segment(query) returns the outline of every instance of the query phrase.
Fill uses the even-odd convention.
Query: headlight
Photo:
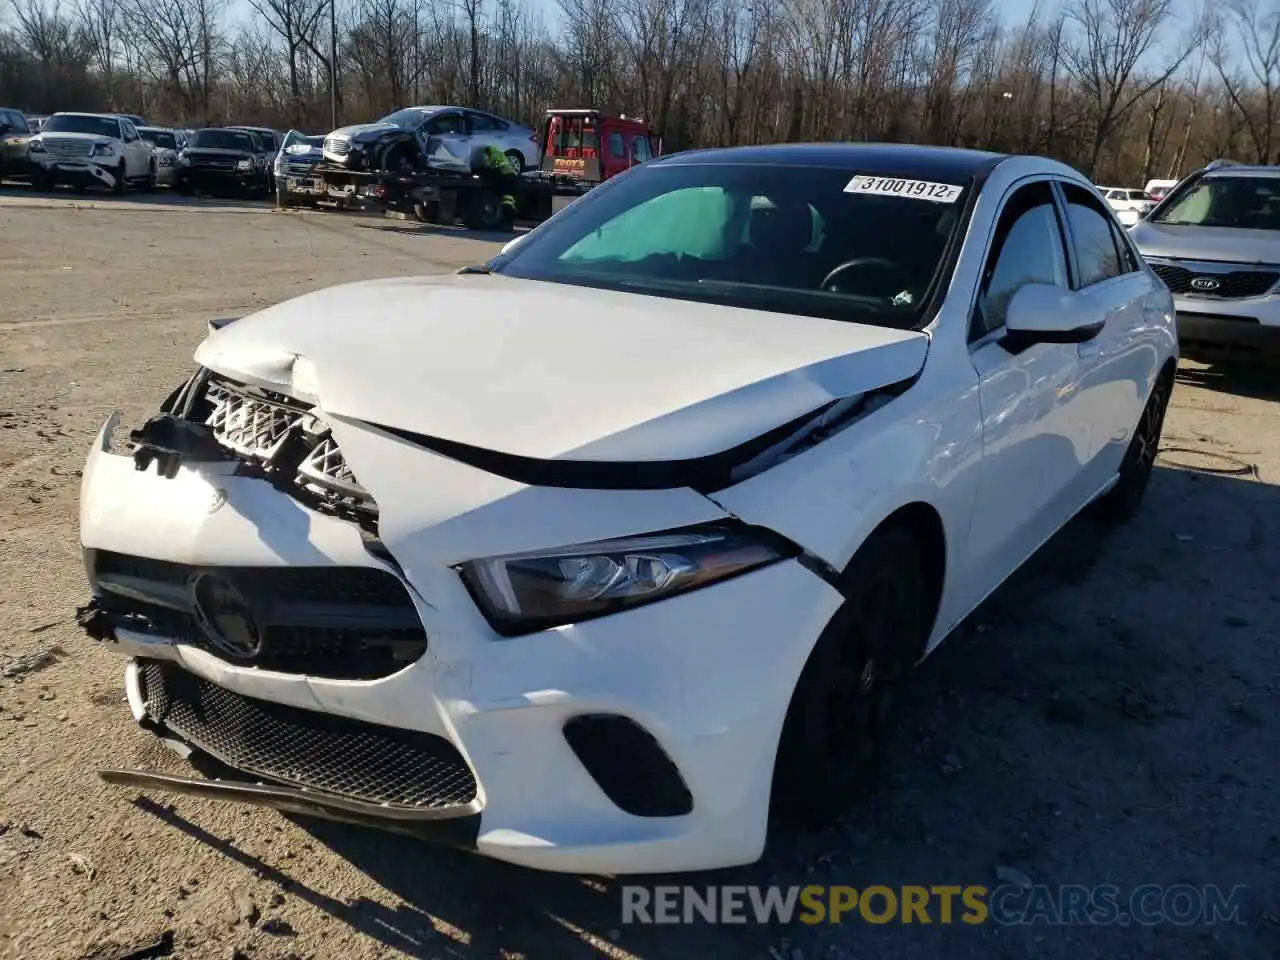
[[[652,534],[469,561],[456,568],[494,630],[505,636],[514,636],[615,613],[718,582],[796,555],[794,546],[764,531],[732,523],[717,523]]]
[[[254,164],[252,160],[248,159],[242,159],[237,162],[237,169],[244,171],[251,170]]]
[[[42,141],[38,140],[32,140],[28,142],[28,153],[42,153],[47,151]]]
[[[115,145],[112,141],[95,143],[91,149],[91,156],[107,156],[112,155],[115,151]]]

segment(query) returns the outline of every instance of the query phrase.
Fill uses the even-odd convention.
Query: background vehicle
[[[275,163],[283,141],[283,135],[280,131],[270,128],[242,125],[234,125],[227,128],[235,130],[243,130],[256,136],[262,144],[261,160],[268,179],[269,192],[275,194],[275,180],[273,174]]]
[[[263,165],[264,144],[255,135],[246,131],[223,128],[206,128],[195,131],[187,147],[179,155],[179,189],[183,194],[229,192],[249,196],[261,196],[269,193],[270,168]]]
[[[182,148],[174,130],[154,127],[139,127],[138,132],[145,140],[153,145],[153,154],[156,171],[156,181],[157,185],[172,186],[178,184],[178,157]]]
[[[301,203],[312,203],[324,193],[320,181],[314,175],[315,166],[323,160],[322,148],[324,139],[323,135],[306,135],[296,130],[290,130],[284,137],[280,151],[276,155],[273,172],[278,207],[284,208]]]
[[[1145,258],[1174,294],[1180,337],[1185,354],[1210,359],[1227,355],[1280,355],[1280,168],[1227,164],[1201,170],[1182,181],[1130,234]]]
[[[48,119],[48,115],[28,115],[27,118],[29,128],[32,133],[37,133],[42,129],[44,122]]]
[[[591,109],[549,109],[546,115],[541,166],[544,171],[575,176],[587,181],[599,183],[631,167],[646,162],[662,153],[661,140],[643,121],[620,114]]]
[[[7,176],[28,176],[27,161],[28,142],[33,131],[29,125],[28,119],[19,110],[8,108],[0,108],[0,181]]]
[[[1154,202],[1148,198],[1144,191],[1135,189],[1098,186],[1098,190],[1116,215],[1118,220],[1125,226],[1132,226],[1155,206]]]
[[[1154,202],[1159,202],[1180,181],[1167,179],[1153,179],[1148,181],[1144,188],[1144,192],[1148,199]]]
[[[141,127],[149,125],[145,118],[139,115],[121,114],[114,114],[131,122],[136,127]]]
[[[32,137],[28,145],[28,157],[31,165],[33,184],[39,188],[47,188],[60,184],[79,186],[100,185],[122,195],[130,183],[154,186],[157,171],[151,145],[141,137],[133,123],[128,119],[109,114],[58,113],[49,117],[40,133]]]
[[[537,166],[539,151],[535,130],[491,114],[466,108],[445,106],[419,106],[405,108],[388,115],[375,123],[342,127],[325,137],[324,155],[330,162],[356,170],[376,169],[379,148],[394,140],[396,131],[408,131],[416,137],[419,150],[430,160],[469,171],[472,158],[484,146],[497,146],[520,171]]]
[[[524,866],[578,873],[653,873],[747,864],[762,854],[771,814],[834,819],[867,782],[893,723],[889,694],[977,605],[1083,508],[1118,521],[1138,510],[1154,461],[1177,360],[1171,298],[1081,174],[1052,160],[930,148],[857,144],[789,144],[663,157],[602,185],[569,216],[555,217],[479,270],[352,283],[310,293],[222,326],[195,353],[200,369],[119,452],[107,421],[82,472],[81,539],[94,596],[78,622],[132,662],[125,673],[129,705],[150,730],[214,753],[242,774],[217,783],[131,769],[108,774],[110,782],[310,809],[439,837]]]

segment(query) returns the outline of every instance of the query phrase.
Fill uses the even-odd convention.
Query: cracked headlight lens
[[[780,538],[738,523],[724,522],[652,534],[468,561],[456,567],[492,627],[503,636],[513,636],[615,613],[715,583],[795,555],[796,549]]]

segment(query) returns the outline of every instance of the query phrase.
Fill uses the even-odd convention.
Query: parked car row
[[[269,128],[241,126],[195,130],[174,129],[148,125],[140,115],[62,112],[38,119],[37,125],[17,110],[0,107],[0,176],[27,180],[35,189],[102,187],[120,195],[132,187],[146,188],[175,187],[187,194],[203,190],[265,196],[274,192],[273,165],[283,139],[279,132]]]

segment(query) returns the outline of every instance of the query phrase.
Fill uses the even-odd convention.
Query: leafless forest
[[[253,16],[231,18],[223,0],[0,0],[0,102],[32,112],[97,108],[145,114],[151,121],[187,125],[224,122],[261,123],[323,132],[331,127],[330,50],[336,48],[336,107],[339,123],[364,121],[411,102],[467,103],[532,123],[547,106],[612,106],[647,118],[663,136],[667,148],[819,139],[916,141],[1053,155],[1106,182],[1133,184],[1185,172],[1207,159],[1268,160],[1280,152],[1280,1],[1234,0],[1197,9],[1184,0],[1068,0],[1060,7],[1038,9],[1024,22],[1004,22],[989,0],[558,0],[560,23],[550,28],[529,0],[337,0],[332,40],[329,0],[248,0]]]

